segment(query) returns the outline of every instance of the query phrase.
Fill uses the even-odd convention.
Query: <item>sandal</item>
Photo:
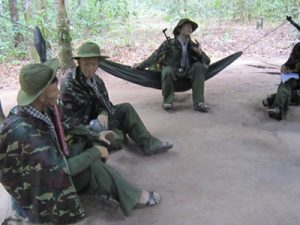
[[[276,107],[272,108],[267,109],[267,110],[269,117],[279,121],[283,119],[283,114],[280,108]]]
[[[149,197],[147,203],[146,201],[146,206],[153,206],[159,204],[160,200],[160,199],[155,198],[154,194],[157,194],[158,196],[160,195],[156,192],[150,191],[149,193]]]
[[[271,107],[274,101],[274,97],[273,99],[272,96],[268,95],[267,97],[263,99],[262,104],[264,107]]]
[[[162,143],[149,150],[144,152],[145,155],[147,156],[151,156],[156,154],[165,153],[169,151],[173,146],[173,145],[168,142],[162,142]]]
[[[160,200],[160,196],[159,193],[152,191],[148,191],[149,196],[148,197],[147,201],[145,202],[140,202],[135,206],[138,208],[151,207],[156,205],[159,204]]]
[[[208,112],[210,108],[206,105],[205,104],[204,102],[200,102],[196,104],[194,104],[194,110],[202,112]]]
[[[173,104],[172,103],[164,102],[163,101],[162,106],[165,110],[168,110],[173,109]]]

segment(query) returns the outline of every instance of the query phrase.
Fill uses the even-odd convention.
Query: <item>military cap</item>
[[[71,58],[78,60],[79,58],[83,58],[98,57],[101,59],[106,58],[110,58],[107,56],[101,55],[101,52],[99,47],[96,43],[92,42],[85,42],[79,47],[77,51],[77,55]]]
[[[19,80],[21,88],[18,93],[17,98],[18,104],[22,106],[31,104],[42,92],[46,89],[56,76],[56,73],[60,65],[59,60],[57,59],[51,59],[42,64],[37,63],[26,65],[20,70]]]
[[[198,27],[198,24],[195,22],[187,18],[184,18],[180,20],[174,29],[173,32],[174,35],[177,35],[181,32],[179,31],[182,26],[187,23],[190,23],[192,26],[193,33]]]

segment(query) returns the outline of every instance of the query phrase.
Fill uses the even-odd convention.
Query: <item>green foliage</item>
[[[284,20],[285,15],[290,15],[297,19],[300,6],[299,0],[170,0],[166,1],[156,0],[66,0],[67,12],[70,22],[71,35],[74,42],[82,42],[82,40],[97,40],[98,43],[108,43],[117,46],[125,46],[130,45],[134,42],[133,31],[134,31],[144,26],[143,19],[152,20],[164,20],[169,21],[174,25],[181,17],[188,17],[198,21],[207,26],[214,20],[221,22],[232,21],[246,23],[262,16],[266,21],[280,22]],[[0,40],[0,61],[7,60],[15,57],[21,59],[28,56],[30,47],[32,40],[32,33],[31,29],[38,25],[41,29],[48,42],[53,46],[57,46],[56,4],[56,0],[31,0],[31,7],[25,12],[24,10],[23,1],[18,1],[18,5],[20,21],[24,26],[17,26],[23,35],[26,41],[16,48],[14,48],[12,39],[16,31],[11,21],[0,17],[0,27],[1,31]],[[9,10],[7,0],[4,9],[4,16],[9,18]]]

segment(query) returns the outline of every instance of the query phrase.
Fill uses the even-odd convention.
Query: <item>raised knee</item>
[[[121,104],[122,108],[127,109],[133,109],[133,105],[132,107],[131,103],[126,102]]]

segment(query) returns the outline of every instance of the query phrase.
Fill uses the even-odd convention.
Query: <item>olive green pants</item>
[[[116,131],[117,134],[123,133],[123,139],[127,133],[131,139],[139,146],[140,146],[145,153],[149,152],[152,149],[162,143],[159,139],[151,135],[140,118],[138,114],[130,103],[124,103],[115,105],[115,115],[109,115],[108,120],[110,130]]]
[[[163,101],[166,103],[173,103],[174,97],[174,82],[175,82],[179,79],[186,78],[190,79],[192,84],[192,89],[193,103],[196,104],[200,102],[204,102],[204,89],[205,75],[207,71],[207,67],[205,67],[202,63],[198,62],[192,64],[190,68],[185,72],[181,73],[174,71],[174,69],[169,66],[167,66],[163,67],[161,74],[162,80],[162,89]]]
[[[278,87],[276,95],[273,95],[274,101],[272,105],[272,108],[276,107],[280,108],[283,112],[287,112],[288,111],[288,107],[291,103],[293,100],[293,102],[297,102],[298,98],[297,91],[294,90],[299,89],[299,80],[294,79],[290,79],[284,83],[280,83],[280,84]]]
[[[128,182],[113,168],[108,165],[103,163],[100,159],[96,159],[98,160],[93,161],[87,169],[72,178],[77,191],[86,190],[90,193],[110,195],[120,203],[120,207],[125,215],[128,216],[130,215],[133,209],[137,204],[140,198],[142,191]]]

